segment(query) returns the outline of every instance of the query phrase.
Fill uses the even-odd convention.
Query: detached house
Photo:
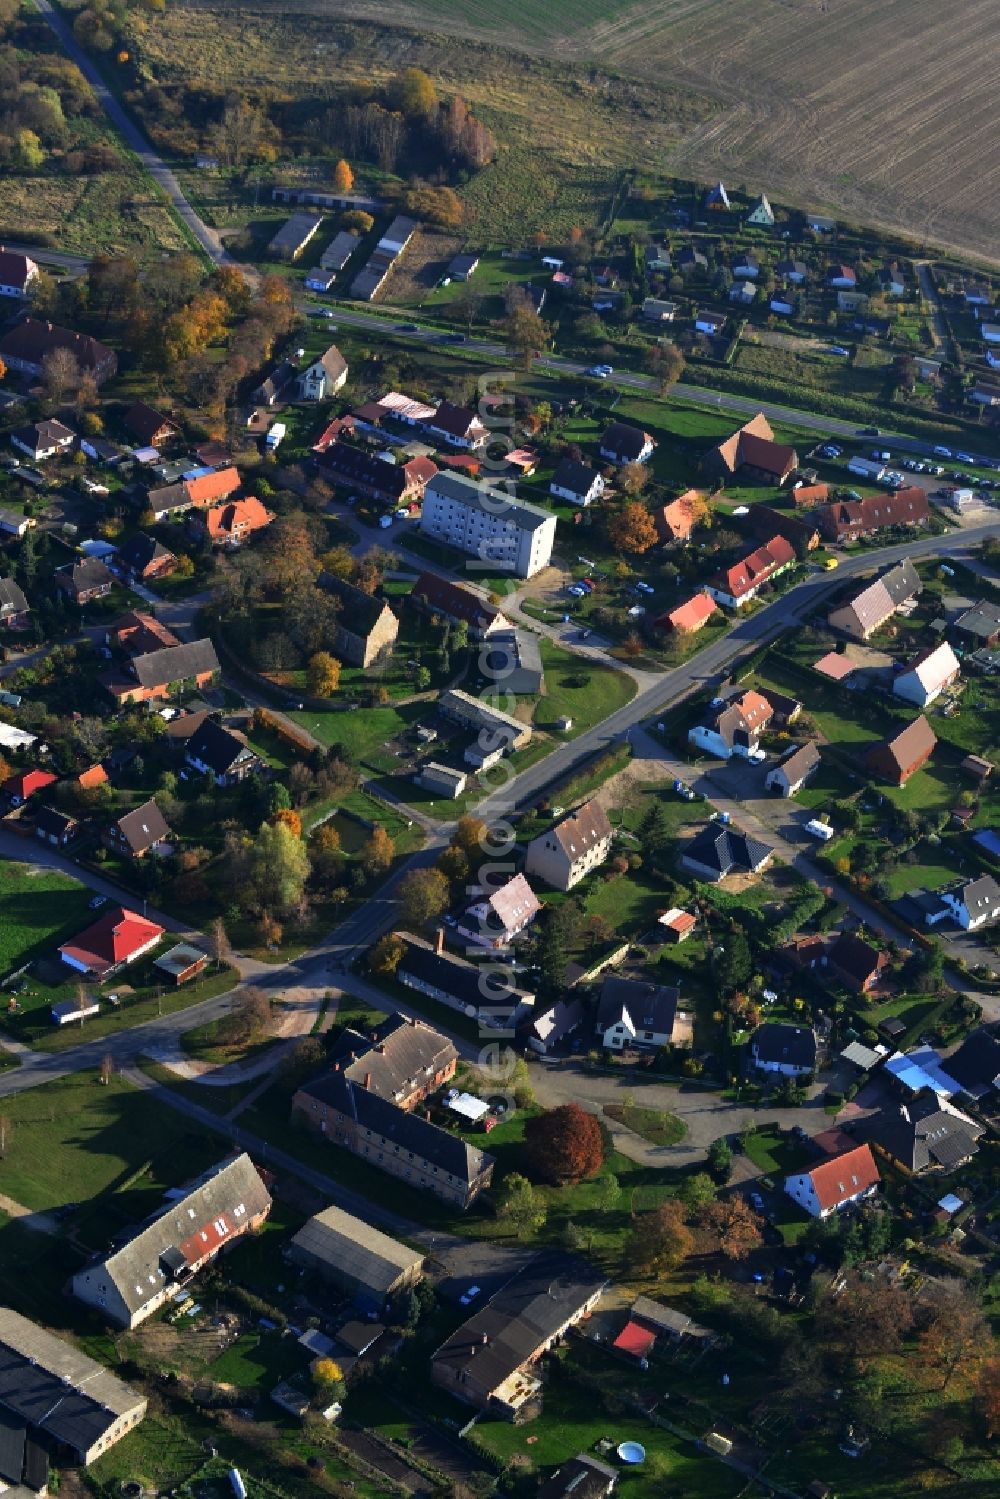
[[[679,1009],[679,990],[675,987],[644,982],[609,975],[603,980],[596,1019],[596,1033],[605,1048],[613,1051],[627,1048],[658,1049],[669,1045],[690,1046],[693,1038],[693,1023],[691,1014]]]
[[[336,346],[331,344],[323,353],[297,376],[296,388],[299,399],[309,401],[320,401],[329,399],[343,388],[348,376],[348,366],[347,361]]]
[[[783,1190],[812,1217],[825,1218],[872,1195],[876,1191],[880,1178],[869,1144],[861,1144],[818,1163],[808,1171],[786,1176]]]
[[[717,611],[717,604],[706,592],[695,595],[683,604],[656,619],[655,624],[660,627],[673,629],[683,633],[694,633],[703,628]]]
[[[0,792],[10,805],[15,808],[24,805],[33,795],[56,783],[57,777],[51,773],[35,767],[29,770],[12,773],[0,786]]]
[[[800,747],[792,749],[765,777],[765,788],[773,793],[787,797],[794,796],[819,767],[821,762],[819,751],[815,743],[810,741]]]
[[[755,1066],[762,1071],[788,1076],[803,1076],[815,1071],[817,1056],[817,1037],[812,1029],[785,1023],[764,1023],[757,1028],[750,1040],[750,1055]]]
[[[865,760],[866,767],[874,774],[896,786],[903,786],[928,761],[937,743],[936,736],[927,719],[920,715],[892,738],[870,750]]]
[[[176,565],[176,556],[156,538],[145,533],[136,533],[119,549],[117,561],[127,575],[134,579],[145,581],[167,575],[173,571]]]
[[[983,875],[976,879],[961,882],[950,888],[939,891],[939,895],[953,918],[963,930],[973,931],[995,923],[1000,919],[1000,885],[991,875]]]
[[[704,455],[701,461],[702,470],[714,479],[723,482],[738,476],[743,480],[782,485],[798,467],[798,455],[793,447],[775,442],[772,428],[763,413],[758,413],[728,438]]]
[[[61,961],[77,972],[100,979],[109,977],[153,950],[165,933],[161,926],[120,905],[109,909],[91,926],[58,948]]]
[[[824,956],[825,965],[837,980],[854,993],[865,994],[873,990],[890,962],[889,953],[872,945],[853,933],[842,932],[831,944]]]
[[[264,767],[260,757],[250,748],[242,735],[224,727],[207,717],[188,741],[185,756],[187,763],[197,771],[211,776],[217,786],[226,786],[236,784],[259,772]]]
[[[159,852],[162,846],[171,836],[171,832],[157,803],[151,798],[139,807],[121,817],[106,830],[102,840],[110,850],[128,859],[137,860],[144,858],[147,854]]]
[[[336,618],[336,632],[333,648],[338,658],[351,665],[368,668],[389,654],[398,636],[399,620],[384,600],[368,594],[345,581],[323,572],[319,579],[321,586],[340,602]]]
[[[137,402],[129,409],[124,418],[124,424],[131,435],[141,447],[160,448],[179,435],[180,429],[176,424],[143,402]]]
[[[906,285],[904,273],[896,262],[889,262],[882,265],[877,274],[878,285],[884,295],[898,297],[905,295]]]
[[[775,215],[766,195],[762,193],[756,198],[747,215],[746,223],[755,227],[772,228],[775,223]]]
[[[905,668],[894,677],[892,686],[894,695],[922,707],[931,703],[958,679],[961,665],[947,641],[937,646],[928,648],[911,660]]]
[[[557,467],[549,486],[550,495],[584,507],[598,500],[604,492],[605,482],[603,477],[587,465],[574,459],[563,458]]]
[[[517,874],[491,893],[486,891],[466,909],[457,926],[458,934],[477,945],[493,949],[508,948],[515,938],[531,924],[542,908],[541,904],[524,875]]]
[[[645,462],[650,458],[656,445],[650,434],[622,422],[613,422],[605,431],[600,440],[599,452],[601,457],[611,463],[621,466],[633,462]]]
[[[732,826],[722,826],[716,822],[711,822],[685,845],[680,861],[682,868],[700,878],[716,882],[731,874],[758,874],[769,864],[774,852],[771,847]]]
[[[432,416],[424,424],[426,432],[446,445],[468,451],[475,450],[484,446],[488,437],[488,430],[475,412],[442,400]]]
[[[683,542],[689,539],[700,515],[704,514],[704,501],[697,490],[688,490],[673,501],[653,512],[652,516],[658,535],[663,542]]]
[[[752,601],[764,585],[793,566],[796,559],[792,545],[783,536],[775,536],[764,545],[755,549],[738,562],[726,568],[708,581],[705,586],[706,592],[718,603],[730,609],[737,609]]]
[[[834,288],[853,290],[856,284],[856,273],[851,267],[841,263],[836,263],[829,268],[828,277],[828,285]]]
[[[928,1170],[954,1171],[974,1156],[978,1149],[978,1140],[985,1128],[928,1088],[896,1108],[887,1107],[871,1117],[859,1120],[854,1127],[854,1133],[873,1145],[906,1171],[918,1174]]]
[[[137,703],[169,697],[171,690],[186,684],[199,691],[211,685],[220,667],[212,642],[207,638],[198,641],[148,650],[143,646],[142,653],[134,656],[123,668],[115,668],[101,675],[100,682],[119,704],[131,702]]]
[[[15,430],[10,435],[11,444],[36,462],[69,453],[76,439],[76,433],[54,418],[37,422]]]
[[[269,526],[275,517],[256,496],[248,496],[211,507],[200,514],[199,519],[213,547],[224,547],[230,551],[244,545],[253,535]]]
[[[53,583],[80,605],[110,594],[116,580],[105,564],[97,558],[81,557],[56,569],[53,575]]]
[[[28,296],[30,286],[39,274],[39,268],[36,262],[25,254],[11,251],[0,245],[0,296],[22,298]]]
[[[555,889],[569,890],[605,861],[611,850],[613,831],[604,809],[594,798],[565,815],[550,828],[530,841],[526,849],[525,872],[529,875],[537,875]]]
[[[22,590],[13,578],[0,578],[0,627],[16,631],[26,628],[30,619],[30,609]]]
[[[734,756],[751,759],[757,756],[760,735],[765,731],[773,716],[773,710],[765,697],[751,689],[727,700],[717,699],[711,704],[703,721],[688,730],[688,744],[722,759],[729,759]]]
[[[47,355],[57,350],[67,350],[74,358],[81,374],[89,374],[99,386],[117,372],[117,357],[111,349],[89,335],[77,333],[50,323],[29,318],[18,323],[0,338],[0,356],[7,368],[28,376],[39,377],[44,373],[44,362]]]

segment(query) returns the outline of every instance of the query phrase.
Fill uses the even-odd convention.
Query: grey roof
[[[227,773],[235,762],[248,753],[253,754],[243,737],[224,727],[206,716],[188,742],[187,755],[208,765],[215,774],[220,775]]]
[[[617,1482],[620,1473],[590,1453],[580,1453],[561,1464],[555,1473],[542,1484],[537,1493],[537,1499],[602,1499]]]
[[[976,1098],[983,1096],[997,1086],[997,1080],[1000,1076],[1000,1039],[986,1028],[981,1028],[965,1039],[957,1051],[949,1057],[947,1063],[948,1075],[961,1084],[963,1091]]]
[[[216,1166],[181,1198],[169,1204],[165,1210],[120,1249],[104,1259],[104,1270],[131,1313],[137,1313],[162,1290],[165,1278],[160,1259],[171,1250],[180,1252],[185,1263],[201,1258],[205,1251],[201,1242],[187,1255],[183,1246],[212,1228],[224,1214],[229,1232],[225,1237],[215,1236],[217,1248],[243,1223],[269,1211],[271,1197],[248,1154],[243,1153]],[[237,1218],[234,1211],[241,1205],[247,1210]]]
[[[908,558],[882,574],[880,581],[888,592],[893,604],[897,607],[907,599],[921,592],[922,584],[918,574]]]
[[[547,832],[539,834],[533,842],[554,838],[568,858],[573,862],[589,848],[611,835],[612,829],[605,810],[597,800],[592,798],[567,814]]]
[[[585,1262],[552,1252],[536,1256],[491,1298],[490,1302],[454,1332],[433,1355],[433,1364],[448,1364],[460,1381],[464,1369],[473,1370],[477,1386],[495,1389],[533,1357],[607,1283],[605,1277]]]
[[[933,1165],[952,1170],[976,1152],[978,1139],[984,1129],[951,1107],[945,1108],[939,1098],[930,1090],[925,1090],[896,1109],[886,1109],[875,1115],[858,1121],[852,1131],[859,1139],[879,1145],[911,1171],[918,1172]]]
[[[35,1430],[74,1450],[80,1456],[88,1452],[120,1417],[133,1411],[142,1414],[146,1401],[89,1356],[9,1308],[0,1308],[0,1404]]]
[[[145,803],[118,819],[115,825],[129,846],[133,854],[140,854],[147,851],[161,841],[170,837],[171,831],[157,803],[151,798]]]
[[[515,498],[503,491],[491,487],[487,488],[460,476],[437,473],[425,489],[425,501],[435,493],[469,508],[481,511],[494,518],[502,515],[505,520],[526,531],[534,531],[555,518],[552,513],[537,506]]]
[[[568,457],[562,459],[555,470],[551,483],[582,497],[587,494],[598,476],[595,470],[586,464]]]
[[[0,578],[0,618],[13,613],[19,613],[27,611],[29,606],[21,588],[13,578]]]
[[[427,1076],[439,1071],[457,1059],[457,1051],[452,1041],[426,1023],[397,1013],[389,1016],[366,1036],[350,1028],[344,1030],[329,1055],[333,1075],[350,1082],[367,1083],[368,1091],[397,1103],[404,1102],[425,1083]]]
[[[102,561],[95,557],[81,557],[56,569],[56,575],[71,578],[74,590],[79,591],[113,584],[115,580],[114,576]]]
[[[132,571],[142,571],[153,562],[173,558],[174,554],[156,538],[146,533],[141,532],[132,536],[119,550],[119,560]]]
[[[622,422],[612,422],[600,438],[600,452],[613,454],[621,461],[637,460],[648,439],[648,434],[643,430]]]
[[[322,269],[333,271],[340,271],[345,267],[350,257],[358,247],[360,243],[360,236],[350,231],[342,230],[334,238],[326,248],[321,256],[319,264]]]
[[[398,980],[406,985],[408,979],[433,987],[460,1003],[468,1013],[481,1015],[486,1020],[494,1013],[507,1020],[531,997],[526,993],[497,981],[495,970],[473,964],[447,953],[439,953],[405,934],[401,934],[406,944],[406,952],[396,970]]]
[[[424,1257],[420,1252],[409,1248],[371,1225],[336,1206],[331,1206],[308,1220],[291,1241],[293,1250],[330,1266],[337,1274],[381,1295],[386,1295],[401,1276],[422,1267]]]
[[[206,961],[208,955],[200,948],[188,943],[180,943],[154,959],[154,967],[178,977],[194,964]]]
[[[812,740],[806,743],[789,753],[776,768],[784,772],[789,782],[794,784],[797,780],[809,773],[820,764],[820,756],[818,747]]]
[[[771,847],[733,827],[723,827],[716,823],[710,823],[684,847],[683,857],[718,871],[721,877],[732,872],[747,872],[755,869],[774,851]]]
[[[584,1004],[579,997],[568,1000],[558,1000],[547,1009],[538,1014],[531,1026],[531,1034],[546,1046],[558,1044],[581,1025],[585,1016]]]
[[[989,640],[1000,631],[1000,605],[981,598],[955,621],[956,628],[985,640]]]
[[[781,1063],[810,1068],[815,1065],[817,1052],[817,1039],[814,1031],[810,1028],[775,1022],[761,1024],[753,1034],[751,1041],[752,1050],[756,1059],[762,1062]]]
[[[272,238],[267,247],[269,251],[290,251],[294,253],[316,230],[324,217],[305,210],[299,210],[291,216]]]
[[[641,1030],[670,1035],[673,1029],[679,998],[679,991],[676,987],[656,984],[609,975],[604,979],[600,994],[597,1016],[597,1028],[602,1033],[627,1016],[634,1030]]]
[[[157,687],[184,680],[206,673],[215,673],[221,669],[214,647],[210,639],[206,638],[189,643],[164,648],[135,657],[132,662],[132,668],[139,683],[146,687]]]
[[[366,639],[389,606],[384,599],[371,595],[342,579],[324,571],[319,574],[318,581],[321,587],[339,601],[341,607],[337,617],[337,624],[348,633]]]
[[[990,875],[982,875],[976,879],[959,884],[956,892],[972,916],[981,915],[984,911],[991,912],[1000,906],[1000,884]]]

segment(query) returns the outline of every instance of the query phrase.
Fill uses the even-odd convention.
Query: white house
[[[939,892],[940,899],[944,902],[955,921],[965,930],[971,931],[995,922],[1000,918],[1000,885],[992,876],[984,875],[976,879]]]
[[[42,461],[68,451],[75,441],[75,434],[57,419],[47,419],[13,431],[10,435],[11,444],[36,461]]]
[[[347,380],[348,372],[347,362],[335,345],[331,346],[298,375],[296,382],[298,395],[301,400],[316,401],[328,399],[341,390]]]
[[[584,463],[565,457],[559,464],[550,483],[549,491],[552,496],[585,507],[597,501],[605,490],[605,480],[601,475]]]
[[[794,796],[821,764],[818,747],[811,740],[807,742],[787,755],[780,763],[769,772],[765,779],[765,788],[773,793],[789,797]]]
[[[519,873],[491,893],[486,891],[465,911],[456,930],[475,945],[495,949],[503,949],[510,946],[516,936],[528,927],[542,909],[541,904],[524,875]]]
[[[773,710],[766,698],[751,689],[730,700],[716,700],[709,708],[703,721],[689,729],[688,743],[721,759],[729,759],[735,756],[750,759],[758,756],[758,740],[773,716]]]
[[[792,1077],[802,1076],[814,1071],[817,1057],[817,1039],[813,1029],[785,1023],[763,1023],[754,1033],[750,1042],[750,1053],[755,1066],[761,1071]]]
[[[813,1217],[824,1218],[870,1196],[876,1191],[880,1178],[869,1144],[861,1144],[818,1163],[808,1171],[787,1176],[784,1182],[784,1192]]]
[[[956,681],[960,674],[960,664],[951,647],[946,641],[937,646],[929,648],[917,655],[893,680],[893,692],[895,696],[922,707],[932,703],[942,692]]]
[[[712,336],[719,334],[725,326],[726,318],[725,314],[708,311],[700,311],[696,314],[695,325],[696,330]]]
[[[678,1009],[679,991],[674,987],[611,976],[605,978],[601,990],[596,1021],[596,1031],[605,1049],[621,1051],[626,1048],[658,1049],[668,1045],[690,1045],[692,1037],[692,1019],[689,1013]]]
[[[8,250],[0,245],[0,296],[23,298],[28,294],[29,287],[39,274],[39,266],[25,254]]]

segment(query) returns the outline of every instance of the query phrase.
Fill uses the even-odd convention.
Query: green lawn
[[[206,1377],[216,1382],[235,1386],[258,1395],[270,1392],[281,1380],[297,1374],[306,1375],[310,1356],[294,1337],[283,1337],[280,1333],[256,1330],[241,1335],[216,1359],[205,1370]]]
[[[318,710],[293,712],[289,716],[326,745],[341,744],[352,762],[368,766],[378,771],[385,771],[395,759],[385,748],[386,744],[432,714],[433,706],[427,703],[412,703],[399,707],[390,705],[352,710],[322,712]]]
[[[0,976],[17,969],[38,956],[51,955],[60,942],[83,928],[92,917],[87,909],[91,893],[87,888],[67,875],[39,866],[4,860],[0,865]]]
[[[661,1146],[671,1146],[679,1143],[687,1133],[683,1121],[671,1112],[629,1103],[605,1105],[603,1111],[606,1116],[615,1120],[651,1143]]]
[[[573,726],[565,737],[572,738],[600,722],[633,699],[637,690],[635,681],[625,673],[600,663],[583,660],[547,638],[541,638],[540,649],[545,673],[544,692],[536,704],[533,720],[535,727],[553,731],[558,718],[570,717]]]
[[[812,1152],[801,1143],[772,1126],[763,1126],[747,1137],[745,1149],[746,1155],[760,1171],[767,1175],[775,1174],[781,1175],[797,1169],[812,1158]]]

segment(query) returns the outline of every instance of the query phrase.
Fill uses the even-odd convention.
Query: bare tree
[[[210,925],[208,935],[210,956],[219,968],[229,962],[232,956],[232,949],[228,936],[223,918],[219,916]]]
[[[99,1071],[100,1080],[103,1086],[108,1086],[114,1074],[114,1061],[113,1056],[109,1053],[105,1053],[101,1059]]]
[[[79,365],[73,353],[68,349],[57,347],[46,354],[43,359],[43,372],[47,393],[54,402],[61,402],[69,390],[75,390],[79,382],[81,373]]]
[[[9,1146],[12,1129],[12,1125],[10,1117],[5,1114],[0,1114],[0,1157],[6,1157]]]

